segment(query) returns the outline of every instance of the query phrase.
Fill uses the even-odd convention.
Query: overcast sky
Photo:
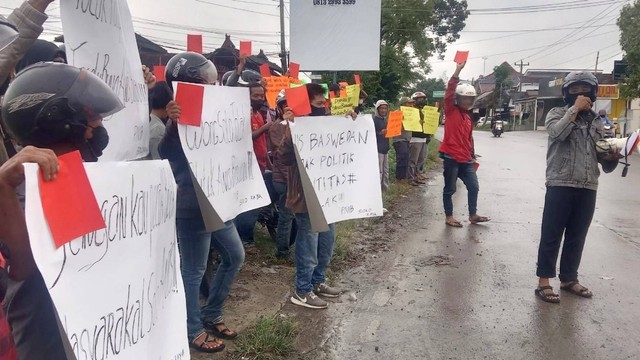
[[[610,73],[614,60],[621,58],[618,28],[615,24],[622,6],[632,1],[620,0],[581,0],[579,9],[573,5],[579,1],[560,0],[468,0],[469,8],[472,12],[458,41],[450,45],[443,61],[433,58],[431,77],[442,77],[445,72],[450,75],[454,67],[452,60],[457,50],[470,50],[470,60],[463,74],[464,78],[476,78],[484,72],[486,59],[486,73],[490,73],[494,67],[505,61],[512,64],[523,59],[531,64],[528,68],[591,69],[595,67],[597,51],[601,51],[598,68]],[[128,0],[137,32],[165,46],[179,49],[186,47],[186,33],[203,33],[205,52],[219,47],[224,39],[224,33],[230,33],[237,45],[239,40],[253,40],[254,51],[261,48],[276,60],[280,41],[279,9],[276,0]],[[49,38],[62,32],[59,17],[59,2],[55,1],[48,12],[52,15],[45,25],[46,31],[43,36]],[[565,4],[571,9],[547,11],[532,9],[524,13],[504,14],[504,8],[542,5]],[[5,15],[23,0],[3,0],[0,10]],[[472,11],[500,7],[499,15],[486,15]],[[288,31],[289,1],[285,6],[287,42],[289,42]]]

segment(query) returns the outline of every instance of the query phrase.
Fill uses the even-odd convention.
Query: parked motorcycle
[[[501,137],[502,133],[504,132],[503,128],[504,124],[502,120],[496,120],[492,129],[492,133],[494,136],[495,137]]]

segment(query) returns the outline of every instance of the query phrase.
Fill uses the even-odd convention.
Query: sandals
[[[446,220],[445,222],[447,226],[458,228],[462,228],[464,226],[460,222],[454,219],[455,220]]]
[[[587,288],[581,285],[580,285],[578,281],[572,281],[565,285],[561,286],[561,290],[566,291],[575,295],[585,298],[591,298],[593,297],[593,293]],[[581,289],[577,290],[576,291],[575,286],[579,284],[580,288]]]
[[[238,335],[239,334],[235,332],[226,327],[224,323],[223,322],[214,324],[215,323],[208,322],[210,323],[205,323],[205,329],[216,337],[227,340],[231,340],[235,339]],[[223,325],[225,329],[221,330],[218,330],[217,326],[220,326],[218,325]]]
[[[550,286],[545,286],[541,287],[537,287],[535,291],[535,295],[544,301],[550,303],[560,303],[560,299],[558,294],[553,293],[549,294],[544,291],[547,290],[552,290],[554,289]]]
[[[481,216],[477,216],[473,219],[475,220],[471,220],[471,218],[468,220],[472,223],[470,224],[476,224],[485,223],[491,221],[491,219],[487,217]]]
[[[217,341],[217,339],[210,337],[210,335],[203,331],[190,342],[189,346],[194,349],[201,352],[208,353],[215,353],[223,351],[225,348],[225,344]],[[203,335],[205,335],[204,341],[199,344],[195,341]],[[218,345],[214,347],[207,347],[207,345],[212,343],[217,343]]]

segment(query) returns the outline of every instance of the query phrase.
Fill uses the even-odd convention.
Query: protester
[[[222,229],[211,232],[207,231],[192,180],[189,163],[181,146],[176,122],[180,115],[180,108],[173,100],[167,107],[169,118],[165,135],[159,146],[159,152],[162,158],[169,160],[178,186],[176,211],[178,243],[181,259],[181,269],[185,290],[187,309],[187,324],[189,345],[198,351],[210,353],[222,351],[225,346],[221,341],[210,336],[207,331],[221,339],[232,339],[237,337],[237,333],[227,328],[223,318],[223,306],[232,285],[244,261],[244,250],[239,235],[232,221],[227,221]],[[195,83],[214,84],[218,78],[214,64],[199,54],[191,52],[176,54],[166,65],[166,77],[168,85],[175,81]],[[201,312],[199,300],[199,289],[206,269],[209,252],[211,245],[219,252],[222,260],[210,285],[209,296]]]
[[[546,125],[549,136],[547,155],[546,184],[547,189],[543,214],[541,238],[538,252],[537,273],[539,279],[535,294],[546,302],[559,303],[560,296],[554,292],[549,279],[556,277],[556,264],[564,233],[564,240],[560,264],[560,275],[561,289],[584,298],[591,298],[594,294],[578,282],[578,271],[586,238],[595,210],[599,174],[598,163],[603,164],[603,170],[608,173],[613,171],[617,165],[619,154],[597,158],[596,142],[603,138],[603,122],[592,109],[598,90],[598,79],[590,72],[572,72],[565,78],[563,86],[563,96],[566,106],[552,109],[547,116]]]
[[[403,126],[401,135],[393,138],[393,144],[396,154],[396,179],[399,181],[405,181],[409,179],[409,153],[410,143],[412,136],[412,132],[405,130]],[[400,99],[400,106],[411,107],[415,106],[415,104],[409,97],[404,97]],[[411,185],[420,185],[419,183],[411,181]]]
[[[410,140],[409,157],[409,175],[412,185],[422,185],[426,184],[426,179],[420,171],[421,164],[423,164],[426,159],[426,150],[427,144],[430,140],[430,136],[421,131],[414,131]],[[426,104],[427,99],[425,94],[421,92],[416,92],[411,97],[415,104],[415,108],[419,109],[420,113],[420,122],[422,126],[424,123],[424,116],[422,112],[422,109]]]
[[[290,240],[295,216],[286,205],[287,197],[288,167],[283,162],[282,157],[278,151],[278,147],[282,142],[288,127],[287,122],[283,123],[287,105],[285,92],[283,89],[279,94],[276,100],[277,108],[276,107],[277,115],[276,121],[269,131],[269,136],[272,144],[274,144],[272,169],[273,171],[272,179],[273,187],[277,197],[278,219],[276,234],[276,257],[280,259],[289,259],[290,253]]]
[[[13,214],[0,222],[0,236],[11,251],[10,283],[5,301],[5,305],[20,359],[66,359],[72,357],[67,338],[60,326],[48,290],[40,273],[36,268],[30,249],[24,215],[24,163],[30,162],[39,164],[45,182],[54,179],[59,168],[56,156],[78,150],[85,161],[97,161],[109,142],[109,136],[102,124],[102,118],[123,109],[123,105],[113,91],[99,78],[87,71],[63,64],[41,63],[27,68],[19,73],[8,89],[3,100],[2,114],[10,135],[24,147],[18,154],[7,161],[0,169],[0,214]],[[32,101],[31,106],[21,106],[28,95]],[[35,100],[31,94],[48,94]]]
[[[375,107],[376,113],[373,118],[376,134],[380,174],[381,187],[383,192],[387,190],[389,186],[389,174],[388,153],[390,148],[389,144],[389,140],[386,136],[387,130],[387,119],[389,111],[389,106],[387,102],[383,100],[376,101]]]
[[[468,112],[473,105],[476,94],[475,89],[470,84],[459,84],[459,75],[466,63],[458,64],[455,72],[449,81],[445,94],[444,109],[446,119],[444,138],[439,150],[441,157],[444,161],[444,178],[445,184],[443,194],[443,200],[446,218],[446,225],[454,227],[462,227],[462,224],[453,216],[453,203],[452,196],[456,192],[458,177],[464,182],[468,192],[469,220],[473,225],[490,221],[488,217],[477,215],[477,203],[479,188],[475,165],[475,154],[472,130],[473,124]]]
[[[167,105],[173,100],[173,94],[168,84],[165,81],[157,83],[151,90],[149,95],[151,104],[150,121],[149,125],[150,131],[149,149],[150,153],[147,159],[157,160],[161,158],[158,150],[158,146],[165,134],[165,127],[168,119]]]
[[[338,289],[332,288],[326,284],[326,270],[332,257],[335,241],[335,224],[329,224],[329,230],[324,232],[314,232],[312,229],[297,161],[289,126],[278,150],[284,164],[288,165],[287,192],[286,206],[295,214],[298,229],[295,248],[296,268],[295,291],[290,300],[293,304],[313,309],[327,309],[327,303],[317,295],[332,298],[338,297],[342,292]],[[311,83],[306,85],[308,95],[312,111],[310,116],[325,116],[327,113],[323,87],[318,84]],[[293,121],[291,112],[287,111],[284,118]],[[352,111],[350,115],[355,119],[356,114]]]
[[[265,94],[265,88],[257,82],[254,82],[249,85],[252,112],[251,115],[251,126],[254,151],[261,173],[264,177],[266,171],[271,168],[268,156],[267,139],[267,133],[274,123],[273,121],[267,122],[266,123],[260,111],[266,101]],[[250,246],[255,244],[254,235],[255,226],[257,222],[261,209],[253,209],[241,214],[236,217],[235,223],[239,234],[244,244]]]

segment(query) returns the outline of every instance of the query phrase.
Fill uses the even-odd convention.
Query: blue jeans
[[[240,214],[235,218],[234,222],[236,226],[239,235],[242,241],[251,244],[255,243],[254,236],[254,232],[256,224],[260,214],[261,208],[257,208]]]
[[[294,219],[294,214],[286,207],[287,191],[287,183],[273,182],[273,187],[277,196],[278,216],[278,221],[276,239],[276,255],[280,257],[285,257],[289,255],[290,249],[290,241],[293,221]]]
[[[453,216],[453,204],[452,197],[457,189],[457,181],[459,177],[466,186],[468,193],[469,216],[477,215],[477,202],[479,190],[479,185],[474,163],[459,163],[452,159],[448,159],[444,158],[444,180],[445,184],[443,194],[443,202],[446,216]]]
[[[228,296],[230,288],[244,261],[244,248],[234,224],[230,221],[225,223],[225,227],[212,233],[206,231],[202,217],[196,218],[177,218],[177,225],[178,242],[181,259],[181,269],[185,290],[187,310],[187,324],[189,341],[193,340],[203,329],[203,321],[221,322],[224,302]],[[221,262],[210,285],[209,296],[204,307],[200,310],[199,297],[200,285],[204,276],[211,247],[215,248],[222,258]]]
[[[325,273],[332,257],[335,241],[335,224],[329,224],[329,231],[318,233],[312,231],[310,219],[308,213],[298,213],[296,217],[298,229],[295,246],[296,270],[296,277],[295,281],[296,291],[300,294],[305,294],[311,292],[314,286],[325,282]]]

